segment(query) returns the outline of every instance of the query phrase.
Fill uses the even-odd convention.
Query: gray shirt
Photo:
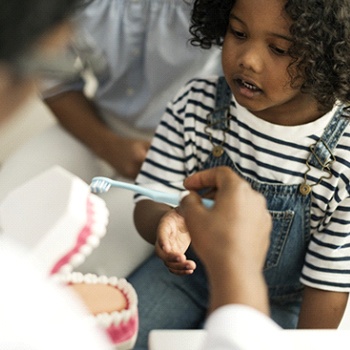
[[[192,6],[183,0],[95,0],[77,17],[79,35],[85,35],[107,62],[106,70],[98,76],[98,87],[94,98],[97,105],[107,115],[116,115],[123,121],[138,129],[155,129],[165,109],[167,102],[173,98],[180,87],[192,78],[221,73],[221,51],[217,48],[205,50],[192,46],[189,42],[190,15]],[[81,80],[59,85],[59,89],[54,89],[55,93],[70,90],[82,89],[85,83]],[[112,119],[108,118],[106,122],[110,124]]]

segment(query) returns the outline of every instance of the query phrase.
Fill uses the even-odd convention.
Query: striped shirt
[[[155,189],[176,192],[180,190],[184,178],[200,170],[212,150],[213,146],[206,131],[206,116],[214,108],[215,100],[217,77],[193,80],[180,90],[176,97],[169,104],[157,129],[150,149],[136,182]],[[284,126],[272,124],[256,117],[236,102],[232,95],[230,109],[231,119],[224,145],[226,152],[244,176],[263,182],[293,185],[302,183],[307,169],[306,160],[310,153],[309,146],[317,141],[331,119],[336,108],[315,121],[307,124],[296,126]],[[324,290],[350,292],[350,159],[350,127],[348,125],[334,152],[336,159],[332,166],[332,177],[313,187],[311,203],[311,231],[312,235],[301,276],[301,282],[306,285]],[[308,174],[308,183],[315,183],[327,173],[313,167]],[[214,144],[219,144],[223,138],[223,131],[210,129]],[[139,195],[134,201],[142,199]]]

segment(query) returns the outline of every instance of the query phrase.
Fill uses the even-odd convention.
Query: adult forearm
[[[250,306],[269,316],[269,309],[267,287],[262,272],[253,266],[245,266],[244,263],[237,261],[232,261],[232,263],[228,264],[224,262],[221,264],[212,264],[207,266],[208,275],[211,286],[211,297],[210,312],[211,312],[224,305],[229,304],[240,304]]]
[[[47,104],[60,123],[67,131],[84,144],[99,157],[103,159],[113,167],[117,173],[127,178],[135,179],[146,156],[149,145],[149,141],[133,138],[121,137],[115,130],[111,130],[99,117],[99,112],[94,104],[79,91],[70,91],[46,100]]]
[[[117,136],[99,119],[97,110],[92,101],[90,101],[81,91],[69,91],[45,100],[46,104],[51,110],[59,122],[66,130],[83,143],[96,154],[103,157],[103,155],[108,148],[109,140]]]

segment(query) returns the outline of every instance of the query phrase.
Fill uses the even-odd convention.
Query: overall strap
[[[303,196],[307,196],[311,192],[313,187],[319,184],[322,180],[331,178],[332,176],[331,165],[336,160],[333,152],[336,147],[350,120],[349,106],[342,106],[337,109],[328,125],[326,127],[318,141],[310,146],[310,154],[306,162],[307,170],[304,175],[304,182],[299,186],[299,191]],[[325,174],[319,178],[317,182],[309,185],[307,176],[311,169],[311,165],[325,172]]]
[[[333,152],[337,145],[340,139],[343,134],[345,129],[349,123],[350,119],[350,113],[348,106],[340,106],[336,111],[334,115],[329,123],[326,127],[322,135],[318,141],[314,144],[310,146],[311,153],[307,163],[321,170],[328,169],[330,165],[335,159]]]
[[[207,126],[216,129],[224,130],[228,129],[228,115],[230,103],[232,97],[232,93],[224,77],[222,76],[218,78],[217,87],[215,101],[215,107],[213,111],[207,115]]]

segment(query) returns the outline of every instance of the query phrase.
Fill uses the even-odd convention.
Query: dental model
[[[122,350],[132,349],[138,333],[138,320],[137,297],[135,290],[125,279],[89,274],[84,275],[73,270],[83,263],[88,256],[99,246],[101,240],[106,233],[108,222],[109,213],[104,201],[90,191],[90,187],[84,181],[60,167],[56,166],[35,177],[16,189],[8,195],[0,205],[0,223],[3,233],[21,244],[27,251],[29,256],[33,259],[46,275],[57,283],[62,283],[72,290],[85,304],[89,312],[93,315],[98,326],[105,330],[115,349]]]
[[[55,275],[54,278],[60,283],[68,285],[83,301],[87,305],[90,312],[94,316],[98,326],[105,330],[112,342],[118,350],[125,350],[132,349],[136,341],[138,330],[138,313],[137,304],[138,302],[136,293],[132,285],[123,278],[119,279],[115,277],[99,276],[92,274],[83,275],[80,271],[61,275]]]

